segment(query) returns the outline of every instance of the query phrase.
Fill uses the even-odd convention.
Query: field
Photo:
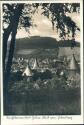
[[[9,108],[7,114],[10,115],[79,115],[81,114],[80,109],[81,111],[80,102],[80,90],[77,90],[73,89],[71,93],[71,89],[70,91],[56,91],[58,92],[54,91],[49,91],[44,93],[44,90],[43,92],[41,91],[35,91],[31,93],[33,94],[29,93],[28,95],[28,93],[24,95],[17,95],[20,97],[14,96],[12,96],[12,100],[10,105],[9,103]]]

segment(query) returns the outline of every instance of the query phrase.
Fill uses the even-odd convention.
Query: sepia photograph
[[[81,115],[81,72],[82,68],[81,51],[81,45],[83,41],[81,41],[81,21],[80,23],[81,11],[80,2],[54,2],[23,2],[25,3],[17,2],[3,2],[2,5],[2,55],[3,87],[3,115],[6,116],[37,116],[35,115],[41,116],[46,115],[51,116],[64,115],[77,115],[77,116]]]
[[[78,3],[69,4],[59,3],[46,3],[38,4],[40,3],[24,4],[20,4],[3,4],[3,76],[4,84],[3,82],[4,102],[4,115],[64,115],[62,114],[69,115],[76,115],[81,113],[80,96],[80,20],[79,22],[80,14],[80,4]]]

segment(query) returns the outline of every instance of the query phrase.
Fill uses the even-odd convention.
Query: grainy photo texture
[[[4,115],[81,115],[81,84],[80,70],[81,72],[80,63],[80,43],[81,45],[80,36],[80,3],[29,3],[2,3],[3,15],[3,71],[3,107]]]

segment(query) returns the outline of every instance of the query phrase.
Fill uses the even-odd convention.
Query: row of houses
[[[73,54],[69,64],[69,67],[66,69],[70,71],[70,75],[71,73],[72,75],[76,73],[77,71],[79,73],[80,72],[80,68],[79,64],[78,64],[76,59],[74,55],[75,54]],[[40,68],[38,64],[37,60],[36,58],[32,68],[28,65],[30,64],[28,62],[27,66],[23,72],[22,76],[25,76],[23,75],[30,77],[33,75],[33,70],[36,70]],[[59,73],[62,75],[63,74],[63,70]],[[44,71],[42,67],[41,71],[43,72]]]

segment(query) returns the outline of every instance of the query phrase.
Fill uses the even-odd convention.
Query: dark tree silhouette
[[[15,39],[17,31],[17,29],[19,21],[20,16],[22,12],[23,6],[23,4],[17,4],[19,5],[15,6],[15,10],[14,8],[13,10],[14,6],[15,5],[11,6],[7,4],[6,6],[8,7],[8,11],[9,9],[11,13],[12,11],[12,16],[10,16],[10,18],[9,22],[10,20],[8,28],[5,30],[4,29],[3,40],[3,65],[4,73],[3,71],[4,75],[3,73],[4,77],[4,80],[3,78],[4,81],[3,80],[4,85],[4,109],[6,109],[7,111],[8,107],[6,107],[9,100],[7,100],[8,98],[6,97],[10,97],[8,95],[8,82],[10,74],[11,67],[12,63],[13,53],[14,53]],[[10,46],[8,60],[6,66],[5,65],[6,54],[7,52],[8,39],[10,35],[11,33],[11,37]]]
[[[49,18],[50,16],[51,18],[51,20],[53,29],[56,28],[58,33],[58,30],[60,30],[60,37],[64,40],[67,34],[69,38],[70,33],[72,33],[72,39],[75,40],[75,35],[77,30],[81,31],[80,30],[76,24],[77,23],[73,21],[70,16],[67,15],[67,13],[79,12],[77,13],[79,13],[80,4],[78,3],[71,3],[73,4],[65,3],[53,3],[55,4],[51,3],[52,4],[48,3],[43,3],[42,6],[43,11],[44,9],[43,14]]]
[[[27,4],[3,4],[3,14],[4,12],[3,17],[3,80],[4,86],[3,84],[4,88],[4,108],[6,112],[6,109],[9,109],[5,106],[7,106],[10,100],[10,96],[8,92],[8,86],[9,82],[10,74],[12,63],[13,56],[14,52],[16,37],[17,31],[18,28],[22,28],[23,26],[28,32],[28,29],[32,24],[30,16],[32,15],[30,14],[35,12],[35,10],[31,9],[32,4],[31,6],[31,4],[25,5]],[[4,25],[5,23],[7,27],[5,29]],[[11,39],[9,41],[9,39],[11,35]],[[34,4],[34,8],[36,8],[35,6]],[[9,48],[9,52],[8,50]]]

